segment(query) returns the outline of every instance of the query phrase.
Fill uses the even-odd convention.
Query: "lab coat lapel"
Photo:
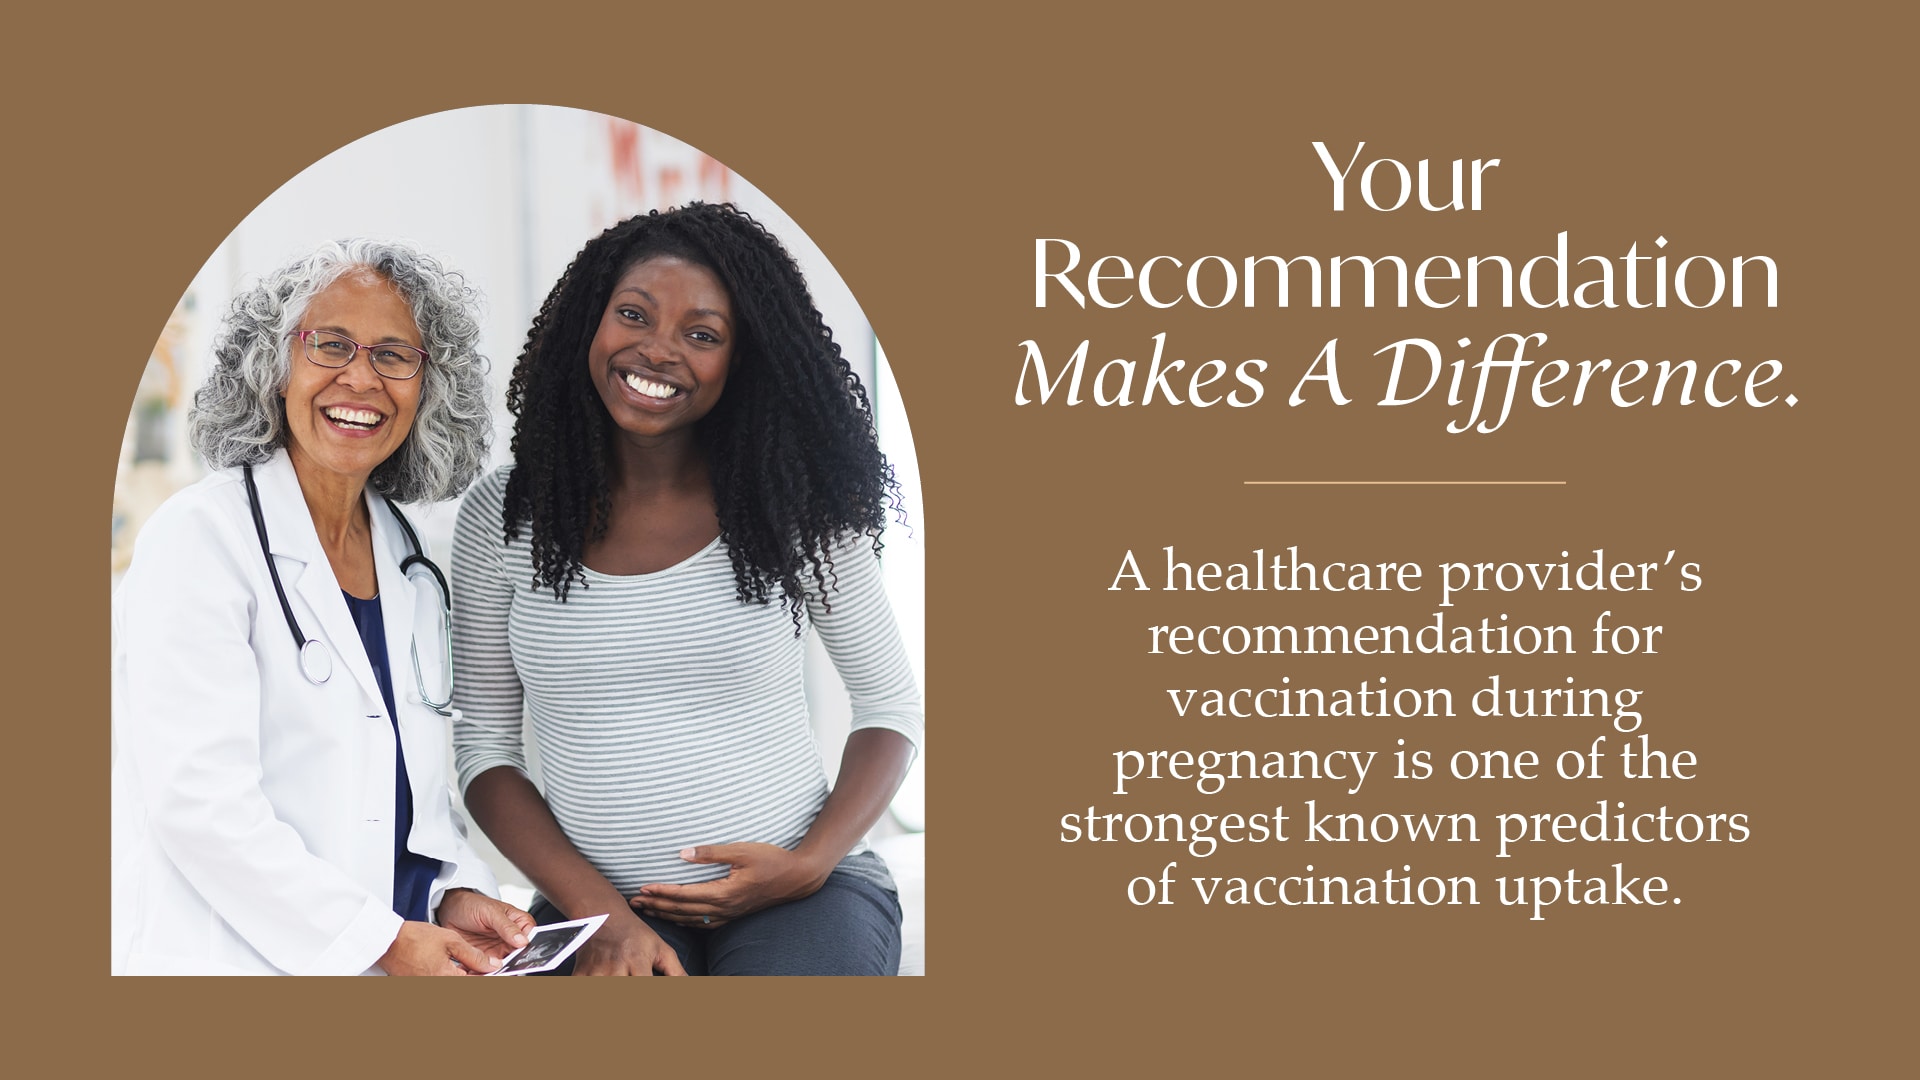
[[[407,776],[415,809],[414,830],[407,843],[410,851],[447,860],[456,854],[443,842],[444,836],[430,827],[431,817],[419,811],[433,799],[446,797],[436,793],[435,786],[444,782],[432,765],[444,755],[445,728],[420,700],[413,654],[417,594],[399,564],[413,552],[386,499],[370,491],[367,496],[373,523],[373,537],[391,677],[398,711],[396,728],[407,765]],[[420,648],[432,647],[432,642],[421,640]]]
[[[427,718],[433,715],[420,700],[416,667],[413,658],[417,594],[411,582],[400,569],[401,562],[413,553],[391,507],[382,496],[368,492],[369,509],[374,525],[374,548],[379,555],[377,568],[391,677],[393,681],[400,730],[409,764],[409,774],[416,786],[416,806],[420,795],[418,785],[422,769],[412,763],[427,761],[426,754],[441,754],[442,728]],[[422,649],[436,646],[425,638],[418,643]]]
[[[329,648],[337,671],[344,666],[376,709],[384,712],[384,703],[356,627],[317,534],[291,462],[284,449],[254,470],[269,535],[270,551],[303,564],[296,577],[290,576],[283,562],[282,575],[291,595],[297,595],[313,618],[304,617],[295,603],[305,636],[322,640]]]
[[[403,721],[410,711],[408,705],[417,697],[411,648],[414,622],[414,594],[409,581],[399,570],[400,563],[412,552],[394,517],[394,511],[381,496],[369,490],[366,496],[370,518],[373,524],[373,547],[376,554],[376,571],[381,603],[390,677]]]

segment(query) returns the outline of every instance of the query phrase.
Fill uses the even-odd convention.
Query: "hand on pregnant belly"
[[[688,848],[681,852],[681,858],[687,862],[729,865],[730,873],[722,879],[692,884],[646,884],[629,902],[639,911],[685,925],[711,928],[771,906],[809,896],[823,885],[832,869],[831,863],[821,868],[815,860],[776,845],[760,843],[739,843]]]

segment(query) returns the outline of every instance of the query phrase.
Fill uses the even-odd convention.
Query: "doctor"
[[[267,277],[232,303],[189,420],[192,442],[215,473],[167,501],[144,527],[114,605],[113,969],[116,973],[469,974],[490,971],[534,926],[528,914],[491,897],[497,886],[454,815],[446,773],[447,657],[444,584],[392,501],[439,500],[459,494],[484,463],[491,422],[473,290],[430,257],[400,244],[354,241],[332,245]]]

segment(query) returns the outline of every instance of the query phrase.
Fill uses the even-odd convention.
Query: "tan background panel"
[[[10,153],[14,532],[12,862],[21,980],[34,982],[68,1054],[200,1065],[332,1060],[349,1069],[432,1046],[455,1069],[832,1066],[1156,1072],[1204,1063],[1266,1071],[1310,1063],[1352,1072],[1856,1072],[1889,1061],[1907,1006],[1911,705],[1896,693],[1892,665],[1911,651],[1905,533],[1912,497],[1905,324],[1905,101],[1893,50],[1912,30],[1845,4],[1789,20],[1744,9],[1693,16],[1670,4],[1580,14],[1244,16],[1187,4],[1143,18],[974,6],[935,16],[866,8],[845,19],[645,8],[343,17],[18,17],[6,87],[16,112]],[[170,306],[218,238],[276,185],[331,149],[392,122],[445,108],[506,100],[592,108],[659,128],[723,160],[776,200],[817,240],[861,301],[893,363],[918,439],[929,521],[929,719],[936,735],[929,981],[901,986],[596,989],[526,981],[511,990],[105,983],[107,683],[106,506],[130,389]],[[1127,747],[1342,745],[1353,725],[1169,720],[1164,687],[1257,685],[1295,671],[1329,686],[1379,676],[1471,688],[1492,672],[1642,686],[1654,739],[1702,755],[1701,780],[1635,790],[1603,781],[1603,796],[1751,814],[1747,845],[1553,848],[1508,860],[1533,873],[1622,862],[1672,879],[1683,907],[1561,909],[1538,923],[1511,909],[1129,907],[1120,890],[1169,859],[1210,875],[1410,863],[1490,876],[1507,871],[1486,852],[1230,850],[1203,861],[1158,846],[1062,846],[1054,821],[1105,796],[1111,751]],[[1669,628],[1662,656],[1629,661],[1156,660],[1139,655],[1141,625],[1427,614],[1426,597],[1302,603],[1104,591],[1124,548],[1224,559],[1295,542],[1311,557],[1527,559],[1602,546],[1625,558],[1673,548],[1706,564],[1699,594],[1484,598],[1479,608],[1576,623],[1607,607]],[[1783,269],[1779,310],[1537,313],[1529,310],[1033,311],[1033,238],[1060,235],[1096,254],[1538,254],[1564,228],[1595,254],[1666,234],[1679,252],[1773,255]],[[1446,435],[1442,409],[1282,408],[1293,377],[1333,335],[1349,365],[1400,335],[1483,340],[1505,330],[1549,332],[1548,356],[1783,359],[1796,410],[1523,410],[1496,436]],[[1268,399],[1248,410],[1012,408],[1022,340],[1140,359],[1160,331],[1189,359],[1267,358]],[[1479,214],[1330,213],[1313,138],[1402,159],[1501,157]],[[1578,808],[1586,788],[1435,782],[1370,790],[1356,809]],[[1245,488],[1242,479],[1564,478],[1550,488]],[[1567,745],[1560,731],[1459,719],[1409,735],[1409,745]],[[1115,809],[1226,809],[1169,789]],[[1387,751],[1398,730],[1377,724],[1366,745]],[[1281,798],[1338,798],[1325,784]]]

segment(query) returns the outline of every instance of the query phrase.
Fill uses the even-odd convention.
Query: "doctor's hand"
[[[606,922],[573,956],[573,976],[617,976],[686,975],[674,950],[638,917],[629,912],[615,910],[610,913]]]
[[[771,906],[810,896],[824,884],[834,865],[821,866],[806,856],[776,845],[760,843],[738,843],[687,848],[679,854],[686,862],[727,864],[731,870],[725,878],[693,884],[654,884],[643,886],[639,894],[629,899],[633,907],[653,916],[692,927],[716,928],[732,920]]]
[[[491,957],[502,958],[514,949],[525,945],[536,924],[530,914],[512,905],[467,888],[447,889],[436,913],[436,920],[440,925],[457,933],[469,944]]]
[[[455,931],[423,922],[405,920],[395,941],[376,963],[388,975],[430,975],[434,976],[484,974],[498,966],[499,961],[471,944]]]

